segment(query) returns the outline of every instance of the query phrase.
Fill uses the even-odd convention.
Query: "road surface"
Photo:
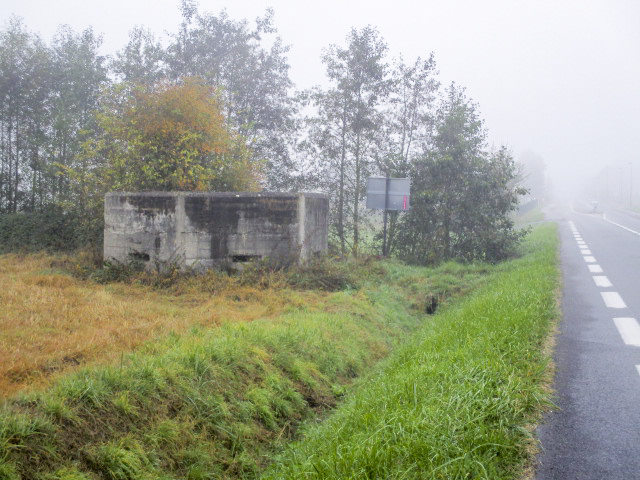
[[[556,408],[546,416],[537,433],[543,449],[537,460],[536,480],[587,480],[640,479],[640,323],[640,217],[606,207],[599,213],[589,213],[568,208],[563,211],[555,211],[549,216],[558,221],[561,244],[561,258],[564,286],[562,303],[563,319],[560,323],[555,352],[556,374],[554,383]]]

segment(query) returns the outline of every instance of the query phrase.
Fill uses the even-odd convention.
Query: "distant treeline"
[[[32,215],[59,216],[79,239],[64,245],[99,241],[104,192],[117,189],[229,190],[263,188],[273,190],[322,190],[331,194],[331,243],[337,254],[345,255],[378,248],[381,241],[380,222],[363,206],[367,176],[412,177],[411,212],[390,214],[388,246],[391,253],[418,264],[450,259],[497,261],[510,253],[519,236],[507,215],[518,206],[517,169],[507,148],[490,149],[477,106],[456,83],[441,89],[432,53],[408,63],[401,58],[388,59],[386,43],[374,27],[350,30],[343,45],[330,45],[321,57],[327,71],[324,86],[296,92],[289,77],[288,48],[277,34],[271,9],[253,23],[231,19],[224,11],[218,15],[200,12],[193,0],[181,1],[182,23],[178,30],[159,39],[143,27],[132,30],[128,43],[111,58],[100,55],[101,38],[90,28],[80,33],[62,26],[48,45],[15,17],[0,32],[0,215],[6,215],[0,240],[17,237],[19,219]]]

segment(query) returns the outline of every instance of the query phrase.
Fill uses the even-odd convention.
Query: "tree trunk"
[[[344,226],[344,213],[345,179],[346,157],[346,128],[347,130],[346,117],[347,111],[345,102],[342,119],[341,144],[341,155],[339,169],[338,213],[337,226],[340,243],[340,251],[342,256],[346,255],[346,250]]]
[[[354,257],[358,257],[359,241],[359,196],[361,181],[361,173],[362,168],[360,155],[361,157],[361,134],[358,132],[356,139],[355,164],[355,179],[354,206],[353,219],[354,225],[353,244],[352,253]]]

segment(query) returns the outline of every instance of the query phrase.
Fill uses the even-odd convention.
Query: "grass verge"
[[[286,287],[245,290],[244,280],[223,280],[217,277],[189,277],[162,291],[130,284],[100,285],[36,267],[24,273],[25,257],[5,257],[3,267],[7,296],[17,302],[10,318],[17,323],[26,321],[18,308],[22,301],[15,292],[20,288],[40,288],[38,310],[43,317],[29,317],[31,331],[44,326],[40,334],[55,333],[90,319],[74,317],[74,309],[86,294],[93,299],[119,292],[122,302],[114,315],[104,319],[113,330],[139,308],[135,298],[161,313],[171,304],[180,306],[183,316],[190,316],[188,307],[195,298],[196,319],[225,315],[228,295],[241,307],[252,304],[256,296],[282,299],[280,314],[248,322],[221,321],[221,326],[196,322],[181,332],[162,331],[158,336],[106,366],[88,367],[60,378],[47,391],[9,398],[0,412],[0,479],[46,480],[119,479],[194,479],[255,477],[264,469],[275,449],[294,438],[300,422],[320,418],[342,398],[351,384],[402,342],[428,318],[423,312],[428,298],[446,299],[465,292],[484,280],[491,267],[480,265],[461,266],[448,264],[436,269],[413,268],[390,262],[377,263],[358,270],[360,286],[333,293],[299,292]],[[295,271],[292,284],[325,290],[335,285],[342,275]],[[58,288],[56,300],[73,298],[58,324],[47,323],[45,314],[48,288]],[[130,321],[121,327],[124,336],[137,323]],[[33,260],[44,268],[50,260]],[[209,310],[209,315],[201,311],[204,304]]]
[[[530,457],[532,439],[529,428],[548,401],[545,384],[548,379],[548,358],[542,349],[557,313],[556,298],[557,281],[555,225],[545,225],[535,229],[525,242],[526,253],[522,258],[502,264],[488,282],[458,305],[447,310],[422,326],[409,342],[398,349],[361,383],[359,388],[322,424],[306,426],[303,430],[304,438],[290,445],[273,463],[263,479],[424,479],[508,479],[519,478]]]
[[[514,220],[516,227],[521,227],[533,224],[542,222],[545,220],[545,216],[540,205],[532,210],[522,215],[515,216]]]

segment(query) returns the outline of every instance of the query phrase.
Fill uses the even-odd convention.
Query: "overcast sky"
[[[508,144],[517,158],[524,150],[532,150],[544,159],[550,173],[558,177],[575,178],[595,173],[601,166],[634,164],[636,172],[640,172],[640,0],[370,0],[366,1],[328,0],[309,2],[297,0],[199,0],[200,10],[216,13],[225,7],[231,17],[253,19],[264,14],[267,7],[275,9],[275,24],[284,42],[290,45],[291,78],[300,89],[324,82],[324,71],[320,60],[321,50],[331,44],[343,44],[350,27],[375,26],[386,41],[393,57],[401,53],[407,61],[434,53],[443,85],[453,81],[466,87],[468,95],[478,103],[493,145]],[[27,27],[49,41],[59,24],[67,24],[79,31],[90,26],[104,37],[104,53],[113,53],[126,43],[129,30],[135,25],[143,25],[160,35],[165,31],[175,32],[180,22],[179,0],[2,0],[0,19],[4,24],[12,13],[23,18]]]

